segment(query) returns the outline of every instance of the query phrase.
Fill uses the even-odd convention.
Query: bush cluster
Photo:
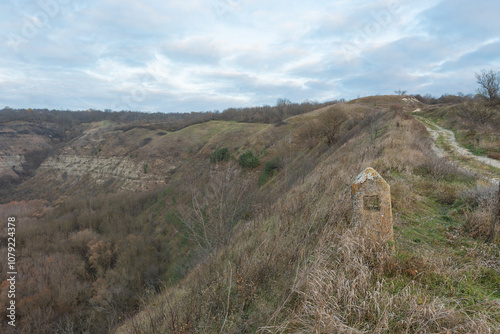
[[[225,161],[228,161],[230,158],[230,153],[228,148],[226,147],[220,147],[222,148],[218,148],[211,154],[210,158],[210,162],[214,164]]]
[[[258,181],[259,185],[260,186],[264,185],[269,179],[279,172],[279,171],[283,166],[283,162],[281,158],[277,157],[267,162],[264,169],[261,173]]]
[[[238,161],[240,166],[244,169],[253,169],[257,167],[260,163],[260,161],[257,155],[256,156],[252,150],[248,150],[241,154]]]

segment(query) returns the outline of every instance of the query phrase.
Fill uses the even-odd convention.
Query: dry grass
[[[457,211],[446,211],[458,203],[461,190],[469,186],[474,179],[454,166],[433,157],[425,128],[418,122],[395,108],[376,117],[372,106],[349,104],[351,126],[343,128],[337,143],[328,147],[326,138],[304,141],[309,137],[314,137],[311,127],[317,126],[316,119],[329,109],[311,115],[303,115],[278,128],[284,141],[268,148],[271,156],[280,155],[287,156],[287,167],[258,192],[264,200],[257,203],[252,218],[237,225],[227,246],[220,247],[189,273],[185,280],[148,301],[143,311],[119,329],[119,333],[331,333],[472,333],[493,333],[500,328],[499,302],[494,296],[496,247],[484,248],[474,240],[457,232]],[[368,166],[375,167],[391,185],[396,231],[396,253],[375,252],[350,231],[350,185],[354,177]],[[299,177],[294,172],[312,158],[315,164]],[[287,125],[301,134],[287,139]],[[271,137],[267,129],[258,134],[259,142]],[[305,120],[301,125],[298,118]]]
[[[500,228],[499,224],[495,224],[497,219],[498,210],[497,206],[499,201],[497,187],[492,185],[488,186],[482,186],[480,185],[475,188],[466,190],[461,194],[463,200],[468,207],[464,214],[464,229],[472,237],[495,242],[500,236]]]
[[[277,333],[429,333],[451,332],[456,333],[490,333],[491,329],[488,324],[492,320],[483,315],[474,319],[466,317],[448,301],[444,301],[440,298],[429,296],[424,286],[415,280],[401,287],[383,277],[383,272],[391,269],[399,264],[390,253],[380,252],[376,253],[365,245],[363,240],[348,231],[339,235],[339,231],[335,229],[326,234],[325,241],[318,250],[313,264],[304,269],[308,278],[295,290],[301,300],[300,306],[295,310],[288,321],[278,326],[261,328],[260,332]]]

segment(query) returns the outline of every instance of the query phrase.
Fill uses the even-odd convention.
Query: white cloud
[[[34,1],[8,1],[0,4],[0,28],[5,38],[0,41],[3,52],[0,56],[0,102],[15,107],[39,107],[71,109],[101,108],[172,111],[206,110],[256,104],[273,104],[278,97],[286,97],[294,101],[351,98],[366,94],[389,94],[400,88],[416,93],[440,94],[458,89],[468,93],[475,90],[474,72],[483,68],[500,66],[496,37],[500,23],[491,16],[500,11],[500,4],[492,0],[484,0],[481,6],[463,0],[421,1],[320,1],[208,0],[152,0],[141,2],[126,0],[43,0],[53,3],[59,1],[59,7],[48,10]],[[13,48],[12,36],[19,36],[22,43]]]

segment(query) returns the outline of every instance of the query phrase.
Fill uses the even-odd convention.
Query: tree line
[[[110,121],[125,125],[146,125],[157,124],[156,128],[160,128],[170,131],[175,131],[191,125],[216,120],[259,123],[277,123],[289,117],[309,112],[315,109],[345,101],[341,100],[330,101],[322,103],[307,101],[300,103],[294,103],[287,99],[280,98],[274,106],[267,105],[255,107],[237,108],[229,108],[222,111],[216,110],[185,113],[162,113],[158,112],[152,113],[129,111],[93,110],[95,109],[72,111],[66,110],[33,109],[29,108],[15,109],[6,106],[0,110],[0,123],[16,121],[39,122],[48,122],[57,124],[64,128],[74,127],[86,123],[105,121]]]

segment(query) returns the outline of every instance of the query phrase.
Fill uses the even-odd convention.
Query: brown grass
[[[489,333],[500,324],[494,309],[500,305],[490,299],[484,301],[483,308],[472,316],[465,306],[461,306],[459,292],[445,293],[437,287],[444,282],[461,282],[469,276],[482,277],[480,262],[489,256],[487,251],[470,257],[466,265],[448,248],[437,250],[426,244],[416,246],[403,229],[418,224],[408,216],[429,214],[428,202],[444,207],[459,200],[461,186],[454,181],[470,182],[471,176],[432,155],[425,127],[397,109],[374,117],[372,108],[353,104],[348,106],[354,111],[345,122],[354,121],[353,125],[342,129],[337,143],[328,147],[326,138],[316,135],[317,120],[327,109],[310,116],[296,129],[298,135],[291,140],[284,141],[269,150],[272,155],[287,156],[287,167],[260,191],[261,196],[277,197],[271,206],[261,202],[252,219],[238,224],[228,246],[220,248],[194,269],[181,284],[166,290],[163,295],[151,299],[145,309],[117,331],[121,333],[145,333],[156,332],[189,333],[251,332],[266,333],[426,333],[430,332],[443,333]],[[396,234],[396,254],[375,252],[350,230],[350,184],[355,176],[368,166],[375,167],[391,185],[395,224],[400,230]],[[300,169],[314,156],[314,164],[302,175],[291,171]],[[450,234],[450,242],[457,242],[458,237]],[[287,124],[296,126],[295,119]]]
[[[499,224],[494,224],[499,217],[497,218],[499,197],[496,186],[481,186],[467,190],[462,193],[462,198],[466,203],[468,207],[464,214],[464,230],[472,237],[495,242],[500,236],[500,228]]]
[[[451,332],[456,333],[489,332],[488,317],[474,319],[466,318],[450,304],[440,299],[428,296],[425,287],[416,281],[412,281],[403,287],[395,285],[381,275],[384,271],[400,264],[388,253],[375,253],[365,245],[363,240],[348,231],[341,234],[334,229],[325,234],[325,241],[317,251],[314,263],[303,270],[308,274],[295,291],[300,296],[301,302],[288,321],[281,325],[261,328],[261,333],[379,333],[383,332],[398,333],[409,333]],[[418,270],[408,270],[414,278]]]

